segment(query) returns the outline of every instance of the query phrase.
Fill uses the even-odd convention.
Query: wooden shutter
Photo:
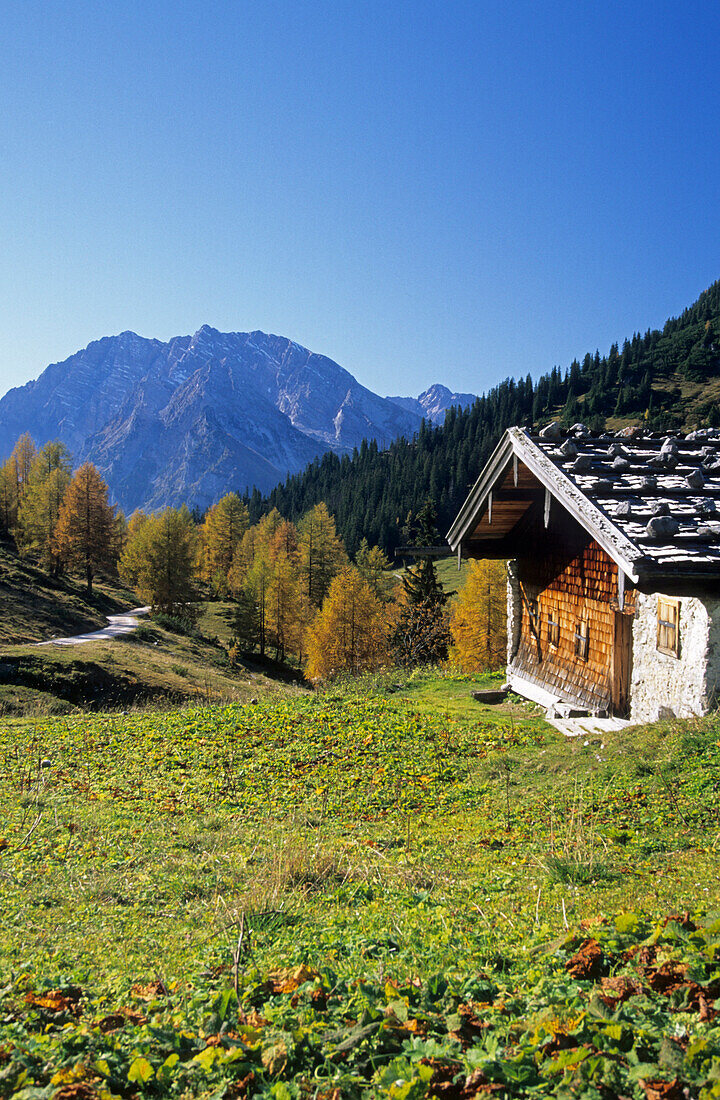
[[[657,650],[665,654],[679,657],[679,624],[680,600],[663,597],[658,597],[657,614]]]
[[[582,661],[587,661],[589,652],[589,638],[588,623],[585,621],[579,621],[577,625],[574,637],[575,641],[575,653]]]

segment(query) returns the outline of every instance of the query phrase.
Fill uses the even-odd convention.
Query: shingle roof
[[[520,428],[510,428],[503,437],[453,523],[447,539],[455,550],[471,535],[495,488],[501,481],[514,454],[546,488],[584,526],[633,579],[668,576],[720,579],[720,430],[707,429],[680,436],[643,435],[638,428],[615,434],[594,435],[580,423],[565,432],[553,423],[533,437]]]
[[[686,435],[644,436],[635,429],[625,434],[593,436],[583,425],[575,425],[566,435],[550,426],[531,440],[625,536],[651,562],[668,569],[704,571],[701,566],[720,567],[720,430],[706,429]]]

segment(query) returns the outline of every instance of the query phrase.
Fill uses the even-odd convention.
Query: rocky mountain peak
[[[48,367],[34,383],[9,391],[0,401],[0,453],[7,456],[19,435],[28,430],[39,445],[60,437],[73,453],[75,462],[94,461],[106,479],[116,502],[128,511],[140,506],[152,508],[184,502],[205,507],[226,492],[254,486],[266,491],[328,449],[347,454],[365,439],[377,439],[383,446],[399,435],[413,436],[424,413],[373,393],[337,363],[284,337],[259,331],[224,333],[205,323],[191,336],[177,336],[166,342],[144,338],[129,330],[94,342],[65,361]]]

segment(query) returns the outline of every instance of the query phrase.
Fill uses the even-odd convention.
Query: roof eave
[[[515,452],[511,433],[522,430],[510,428],[505,432],[472,488],[451,526],[446,538],[452,550],[456,552],[461,544],[498,475]]]

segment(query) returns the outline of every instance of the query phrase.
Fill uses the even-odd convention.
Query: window
[[[578,622],[574,636],[575,646],[575,653],[582,661],[587,661],[589,652],[589,639],[588,624],[584,621]]]
[[[658,597],[657,616],[657,647],[658,651],[671,656],[679,657],[679,622],[680,600]]]
[[[560,636],[560,624],[559,620],[555,618],[556,612],[548,611],[547,634],[547,640],[550,647],[555,649],[559,646]]]

